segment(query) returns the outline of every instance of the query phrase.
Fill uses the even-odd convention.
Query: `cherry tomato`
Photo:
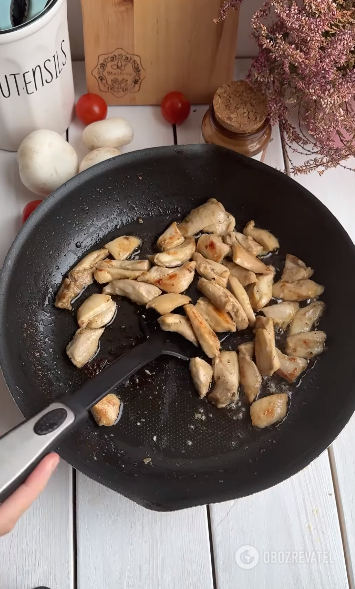
[[[44,201],[40,200],[35,200],[30,202],[24,207],[22,215],[22,224],[25,223],[25,222],[31,214],[38,206],[40,204]]]
[[[171,124],[181,125],[188,117],[190,113],[191,106],[189,102],[185,96],[180,92],[169,92],[163,99],[161,103],[161,113],[165,120]]]
[[[76,115],[86,126],[94,122],[106,119],[107,115],[107,104],[103,98],[93,93],[87,93],[80,97],[76,105]]]

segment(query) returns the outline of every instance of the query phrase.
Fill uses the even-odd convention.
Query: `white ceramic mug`
[[[16,151],[24,138],[34,130],[43,129],[54,130],[61,134],[66,131],[72,118],[74,109],[74,90],[67,18],[67,0],[54,0],[40,15],[33,20],[10,31],[0,33],[0,149],[12,151]]]

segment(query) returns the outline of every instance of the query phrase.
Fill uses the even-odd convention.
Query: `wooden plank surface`
[[[181,512],[163,514],[148,511],[77,472],[78,589],[152,589],[212,589],[212,572],[206,507]],[[158,107],[109,107],[109,116],[122,116],[132,123],[135,133],[134,141],[124,148],[124,152],[173,143],[172,127],[163,120]],[[75,120],[69,130],[69,141],[82,157],[87,153],[81,138],[83,126]],[[85,78],[82,64],[74,64],[77,96],[85,92]]]
[[[47,586],[53,589],[71,589],[73,585],[73,545],[72,522],[72,484],[71,479],[72,469],[66,463],[62,462],[42,495],[21,519],[12,533],[0,540],[0,589],[32,589],[39,586]],[[21,225],[21,212],[26,203],[38,198],[23,186],[19,178],[16,154],[0,151],[0,265],[2,265],[6,253]],[[0,372],[0,399],[1,403],[0,422],[0,436],[23,419],[12,398]]]
[[[331,587],[348,588],[348,582],[331,472],[327,452],[320,457],[300,473],[287,481],[271,489],[248,498],[211,506],[211,524],[217,584],[218,588],[258,589],[262,588],[285,589],[309,589]],[[188,123],[178,128],[178,143],[199,143],[201,121],[206,107],[194,107]],[[273,128],[272,140],[267,150],[265,163],[284,172],[284,162],[279,129]],[[252,546],[258,553],[260,561],[251,569],[243,569],[236,561],[236,552],[242,548],[241,563],[255,556],[252,549],[243,550],[242,546]],[[237,60],[235,74],[236,79],[245,77],[251,60]],[[281,561],[292,556],[289,552],[296,552],[294,563],[271,562],[274,557]],[[320,559],[315,562],[301,562],[307,559]]]

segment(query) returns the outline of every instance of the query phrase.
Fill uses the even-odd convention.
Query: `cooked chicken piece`
[[[277,238],[268,231],[263,229],[255,228],[255,221],[250,221],[246,226],[243,231],[244,235],[252,237],[256,241],[263,246],[263,253],[267,253],[274,250],[278,249],[280,247]]]
[[[262,382],[262,377],[256,365],[252,359],[254,351],[254,342],[248,342],[239,346],[238,345],[239,359],[240,381],[244,388],[247,399],[250,404],[254,401],[257,395],[259,394]]]
[[[121,236],[106,244],[105,247],[113,257],[117,260],[124,260],[130,256],[141,244],[141,240],[139,238],[132,236]]]
[[[151,266],[150,260],[114,260],[108,259],[100,262],[96,264],[96,269],[105,269],[107,270],[118,269],[144,272],[149,270]]]
[[[197,246],[197,251],[204,257],[208,259],[216,262],[221,263],[225,256],[227,256],[230,252],[230,247],[223,243],[221,237],[215,234],[204,234],[198,239]]]
[[[174,270],[170,269],[170,273],[157,279],[154,283],[162,290],[166,292],[173,293],[181,293],[185,291],[190,285],[193,280],[195,272],[196,262],[187,262],[182,266]],[[141,276],[139,279],[143,278]],[[160,268],[161,270],[164,268]]]
[[[196,304],[196,308],[201,314],[210,326],[215,333],[224,332],[236,332],[236,325],[229,314],[224,311],[217,308],[206,298],[202,297],[198,299]]]
[[[164,252],[156,254],[151,258],[155,265],[171,268],[179,266],[191,259],[196,249],[195,237],[187,237],[182,245]]]
[[[293,282],[279,281],[273,285],[273,292],[272,290],[273,297],[289,301],[301,301],[313,298],[318,298],[324,291],[324,287],[309,279],[305,279]]]
[[[250,410],[252,425],[261,428],[265,428],[285,418],[287,412],[288,398],[287,393],[280,393],[271,395],[270,395],[256,401],[251,405]]]
[[[240,304],[244,311],[248,319],[249,325],[252,326],[255,324],[255,316],[247,293],[242,285],[236,277],[230,274],[229,281],[229,285],[232,292]]]
[[[221,286],[226,287],[228,282],[229,272],[228,268],[223,265],[213,261],[214,260],[208,260],[201,255],[201,254],[197,252],[193,255],[193,259],[196,263],[196,269],[199,274],[205,278],[209,280],[213,280]]]
[[[112,300],[110,295],[102,294],[93,294],[87,298],[79,308],[77,314],[77,319],[79,327],[83,328],[97,315],[107,310],[110,306]]]
[[[136,271],[117,268],[113,268],[111,269],[96,269],[94,273],[94,277],[96,281],[100,284],[104,284],[110,282],[114,280],[129,279],[134,280],[143,274],[143,271]]]
[[[304,262],[298,258],[287,253],[284,269],[280,280],[284,281],[293,282],[298,280],[310,278],[313,275],[314,271],[312,268],[306,266]]]
[[[239,244],[252,254],[255,256],[260,255],[263,251],[263,246],[256,242],[252,237],[244,235],[243,233],[237,232],[233,232],[227,234],[223,236],[224,241],[227,245],[232,246],[236,244]]]
[[[322,331],[313,331],[306,333],[301,333],[294,335],[288,337],[286,341],[286,353],[291,356],[310,359],[317,355],[321,354],[324,350],[326,338],[326,334]]]
[[[196,346],[198,346],[198,342],[189,320],[184,316],[177,314],[170,313],[159,317],[158,321],[162,330],[177,333],[181,335],[191,342]]]
[[[294,382],[306,368],[308,363],[306,359],[293,356],[289,356],[284,354],[278,349],[276,347],[277,354],[279,358],[281,367],[275,372],[280,376],[285,379],[290,383]]]
[[[103,294],[124,296],[136,303],[140,305],[146,304],[161,294],[161,290],[156,286],[127,279],[121,280],[114,280],[104,287]]]
[[[160,315],[164,315],[169,313],[178,307],[183,306],[187,304],[191,301],[190,297],[185,295],[170,293],[172,294],[164,294],[150,301],[147,305],[147,309],[152,308],[156,310]]]
[[[178,227],[184,237],[195,235],[204,229],[203,228],[209,225],[218,223],[223,223],[226,219],[227,214],[222,204],[213,198],[208,200],[206,203],[197,208],[192,210],[189,214]]]
[[[233,231],[235,227],[235,219],[230,213],[226,213],[225,221],[218,223],[214,223],[204,227],[202,231],[205,233],[213,233],[222,236]]]
[[[244,287],[252,283],[256,282],[257,278],[255,273],[248,270],[239,266],[232,261],[224,260],[223,265],[227,267],[232,275],[237,277],[240,282]]]
[[[226,289],[211,281],[202,278],[197,282],[197,287],[212,303],[217,308],[230,314],[235,323],[238,330],[242,330],[248,328],[248,319],[243,308],[233,295]]]
[[[211,366],[207,362],[200,358],[196,357],[191,359],[189,364],[190,370],[194,385],[200,397],[200,398],[204,398],[207,394],[210,388],[212,382],[213,374],[213,370]]]
[[[166,268],[154,266],[147,272],[143,272],[137,279],[138,282],[147,282],[145,283],[156,285],[159,280],[164,277],[174,272],[171,268]]]
[[[96,263],[102,260],[108,256],[108,250],[104,248],[103,249],[97,250],[87,255],[69,272],[68,277],[64,279],[57,294],[55,302],[55,307],[72,310],[71,302],[81,293],[81,291],[93,282],[93,274]]]
[[[255,340],[255,350],[256,364],[262,376],[271,376],[274,372],[280,368],[280,361],[277,355],[275,343],[274,329],[272,320],[264,317],[259,316],[256,321]]]
[[[189,304],[184,306],[185,311],[191,323],[196,336],[204,352],[209,358],[213,358],[219,354],[220,348],[220,342],[214,331],[210,327],[199,311],[193,305]]]
[[[309,305],[298,310],[290,326],[289,331],[289,336],[295,335],[299,333],[309,332],[316,321],[321,317],[325,310],[325,303],[318,301],[312,303]]]
[[[110,393],[105,397],[91,409],[94,418],[96,422],[99,426],[113,426],[117,420],[119,414],[121,401],[116,395]]]
[[[275,326],[283,330],[287,327],[294,317],[299,308],[299,304],[296,302],[283,302],[263,308],[262,311],[266,317],[268,317],[272,319]]]
[[[95,356],[98,350],[100,337],[104,331],[104,328],[98,329],[93,329],[86,328],[77,330],[73,338],[67,346],[66,351],[68,356],[74,365],[81,368]]]
[[[257,282],[253,284],[248,286],[248,293],[250,301],[252,307],[255,311],[259,311],[265,306],[269,303],[272,297],[272,289],[275,272],[274,268],[271,266],[267,266],[270,268],[270,272],[267,274],[259,275],[257,278]]]
[[[234,263],[255,273],[268,273],[268,266],[264,264],[261,260],[256,257],[249,252],[243,247],[239,244],[237,244],[232,246],[233,258]]]
[[[95,316],[87,325],[88,328],[93,329],[97,329],[105,326],[111,322],[115,315],[116,311],[116,303],[111,299],[110,305],[103,311]]]
[[[161,251],[165,251],[180,246],[184,241],[184,237],[181,233],[176,222],[173,222],[163,234],[159,238],[157,242],[157,246]]]
[[[229,403],[238,399],[239,377],[239,369],[237,353],[232,351],[222,351],[220,355],[213,360],[214,376],[215,385],[212,391],[208,396],[208,401],[214,404],[219,408],[225,408]]]

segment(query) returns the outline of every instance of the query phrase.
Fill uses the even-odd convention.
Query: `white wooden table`
[[[353,418],[331,448],[300,473],[274,488],[245,499],[172,513],[150,512],[90,480],[62,462],[46,490],[9,536],[0,539],[0,589],[32,589],[40,585],[54,589],[292,589],[343,589],[354,586],[355,540],[355,422]],[[20,226],[20,216],[24,205],[36,197],[24,188],[19,180],[15,154],[0,151],[0,265]],[[337,168],[320,176],[316,173],[296,178],[327,205],[355,241],[355,174]],[[125,151],[174,143],[172,128],[162,120],[158,107],[111,107],[109,116],[123,116],[132,122],[136,137]],[[189,120],[178,129],[178,144],[199,143],[201,119],[206,107],[193,107]],[[1,379],[0,435],[22,418]],[[278,128],[274,128],[272,141],[267,152],[266,163],[280,170],[286,169]],[[75,120],[69,130],[69,140],[82,157],[86,152],[81,141],[82,126]],[[85,92],[84,67],[74,63],[77,96]],[[236,75],[243,78],[250,61],[238,60],[236,66]],[[247,555],[242,546],[251,546]],[[241,557],[236,559],[236,553],[241,547]]]

